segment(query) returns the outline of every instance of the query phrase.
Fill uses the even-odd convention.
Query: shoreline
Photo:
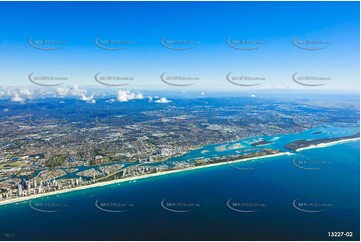
[[[294,155],[294,153],[288,152],[282,152],[280,153],[262,156],[248,158],[227,162],[223,162],[212,164],[210,164],[182,169],[173,170],[156,173],[142,175],[140,176],[120,179],[103,182],[100,182],[88,185],[77,187],[56,191],[28,196],[5,200],[0,201],[0,206],[9,204],[18,203],[44,197],[51,196],[83,190],[99,187],[107,186],[136,180],[140,179],[144,179],[154,177],[167,175],[171,174],[184,172],[213,167],[235,163],[239,163],[251,160],[276,157],[287,155]],[[336,141],[331,142],[327,143],[321,143],[319,144],[297,149],[294,151],[300,151],[310,149],[321,148],[343,143],[355,141],[360,140],[360,137],[354,138]]]
[[[297,152],[299,151],[311,149],[320,148],[331,146],[337,144],[339,144],[349,142],[360,140],[360,137],[356,137],[358,138],[353,138],[341,140],[325,143],[320,143],[315,145],[311,145],[307,147],[301,148],[294,150]]]
[[[26,201],[43,197],[52,196],[60,194],[78,191],[93,188],[106,186],[126,182],[160,176],[183,172],[190,171],[207,168],[235,163],[245,162],[246,161],[265,158],[269,158],[286,155],[294,155],[290,152],[282,152],[280,153],[274,154],[256,157],[242,159],[240,160],[236,160],[228,162],[222,162],[218,163],[186,168],[184,169],[180,169],[167,171],[156,173],[148,174],[135,177],[126,178],[109,181],[104,182],[100,182],[88,185],[77,187],[56,191],[28,196],[5,200],[0,201],[0,206],[9,204],[18,203]]]

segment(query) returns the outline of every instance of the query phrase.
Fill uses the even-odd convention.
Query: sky
[[[37,83],[46,84],[97,86],[103,85],[96,81],[95,75],[99,72],[97,80],[107,84],[124,85],[109,87],[119,89],[169,89],[174,90],[185,89],[205,91],[212,90],[283,89],[358,91],[360,80],[360,25],[359,2],[0,2],[0,87],[25,85],[33,87],[37,85],[29,81],[39,77]],[[64,78],[60,81],[44,80],[42,76]],[[131,79],[124,81],[106,79],[107,76]],[[171,77],[186,77],[192,80],[178,81]],[[319,41],[315,44],[307,44],[298,41]],[[322,81],[301,79],[308,76]],[[241,50],[240,48],[256,48],[252,50]],[[125,48],[118,50],[109,50],[109,48]],[[43,49],[62,47],[56,50]],[[249,44],[238,44],[246,40]],[[242,84],[257,84],[253,86],[246,86]],[[311,86],[306,84],[323,84],[316,86]],[[47,45],[43,41],[53,41]],[[95,44],[96,38],[98,43],[102,48]],[[295,83],[295,79],[302,83]]]

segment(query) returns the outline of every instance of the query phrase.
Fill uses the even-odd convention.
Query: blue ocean
[[[46,197],[25,202],[0,206],[0,240],[332,240],[328,232],[344,232],[343,240],[359,240],[359,206],[360,202],[359,197],[360,141],[352,141],[321,148],[308,149],[300,152],[305,158],[302,162],[294,155],[265,158],[239,163],[228,164],[138,180]],[[287,136],[278,138],[281,142]]]

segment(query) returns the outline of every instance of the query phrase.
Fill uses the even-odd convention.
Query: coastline
[[[331,146],[337,144],[339,144],[349,142],[360,140],[360,137],[356,137],[358,138],[353,138],[341,140],[325,143],[315,144],[317,145],[311,145],[307,147],[301,148],[294,150],[298,152],[299,151],[310,149],[321,148]]]
[[[28,196],[26,197],[22,197],[6,200],[0,201],[0,206],[10,204],[17,203],[48,196],[52,196],[60,194],[83,190],[111,185],[126,182],[160,176],[183,172],[190,171],[212,167],[230,164],[234,163],[238,163],[247,161],[252,160],[282,156],[287,155],[294,155],[294,153],[288,152],[283,152],[275,154],[248,158],[227,162],[223,162],[193,167],[189,167],[184,169],[180,169],[167,171],[156,173],[148,174],[139,176],[120,179],[103,182],[100,182],[88,185],[77,187],[56,191]],[[296,152],[309,149],[321,148],[338,144],[350,142],[360,140],[360,137],[354,138],[336,141],[331,142],[327,143],[321,143],[319,144],[297,149]]]
[[[9,204],[17,203],[26,201],[43,197],[50,196],[77,191],[93,188],[111,185],[119,183],[127,182],[140,179],[144,179],[154,177],[183,172],[201,169],[218,166],[230,164],[234,163],[238,163],[258,159],[269,158],[286,155],[294,155],[290,152],[282,152],[275,154],[262,156],[249,158],[227,162],[223,162],[212,164],[205,165],[194,167],[189,167],[184,169],[180,169],[167,171],[156,173],[148,174],[135,177],[126,178],[109,181],[104,182],[100,182],[84,186],[76,187],[62,190],[39,194],[23,197],[0,201],[0,206],[4,205]]]

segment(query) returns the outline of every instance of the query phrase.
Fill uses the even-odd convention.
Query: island
[[[359,132],[352,135],[340,137],[330,138],[322,138],[310,140],[299,140],[286,144],[285,147],[286,149],[294,151],[298,151],[306,148],[318,146],[331,143],[337,142],[354,139],[358,139],[360,138],[360,134]]]
[[[253,146],[258,146],[270,144],[272,143],[264,139],[261,139],[261,140],[250,144]]]

